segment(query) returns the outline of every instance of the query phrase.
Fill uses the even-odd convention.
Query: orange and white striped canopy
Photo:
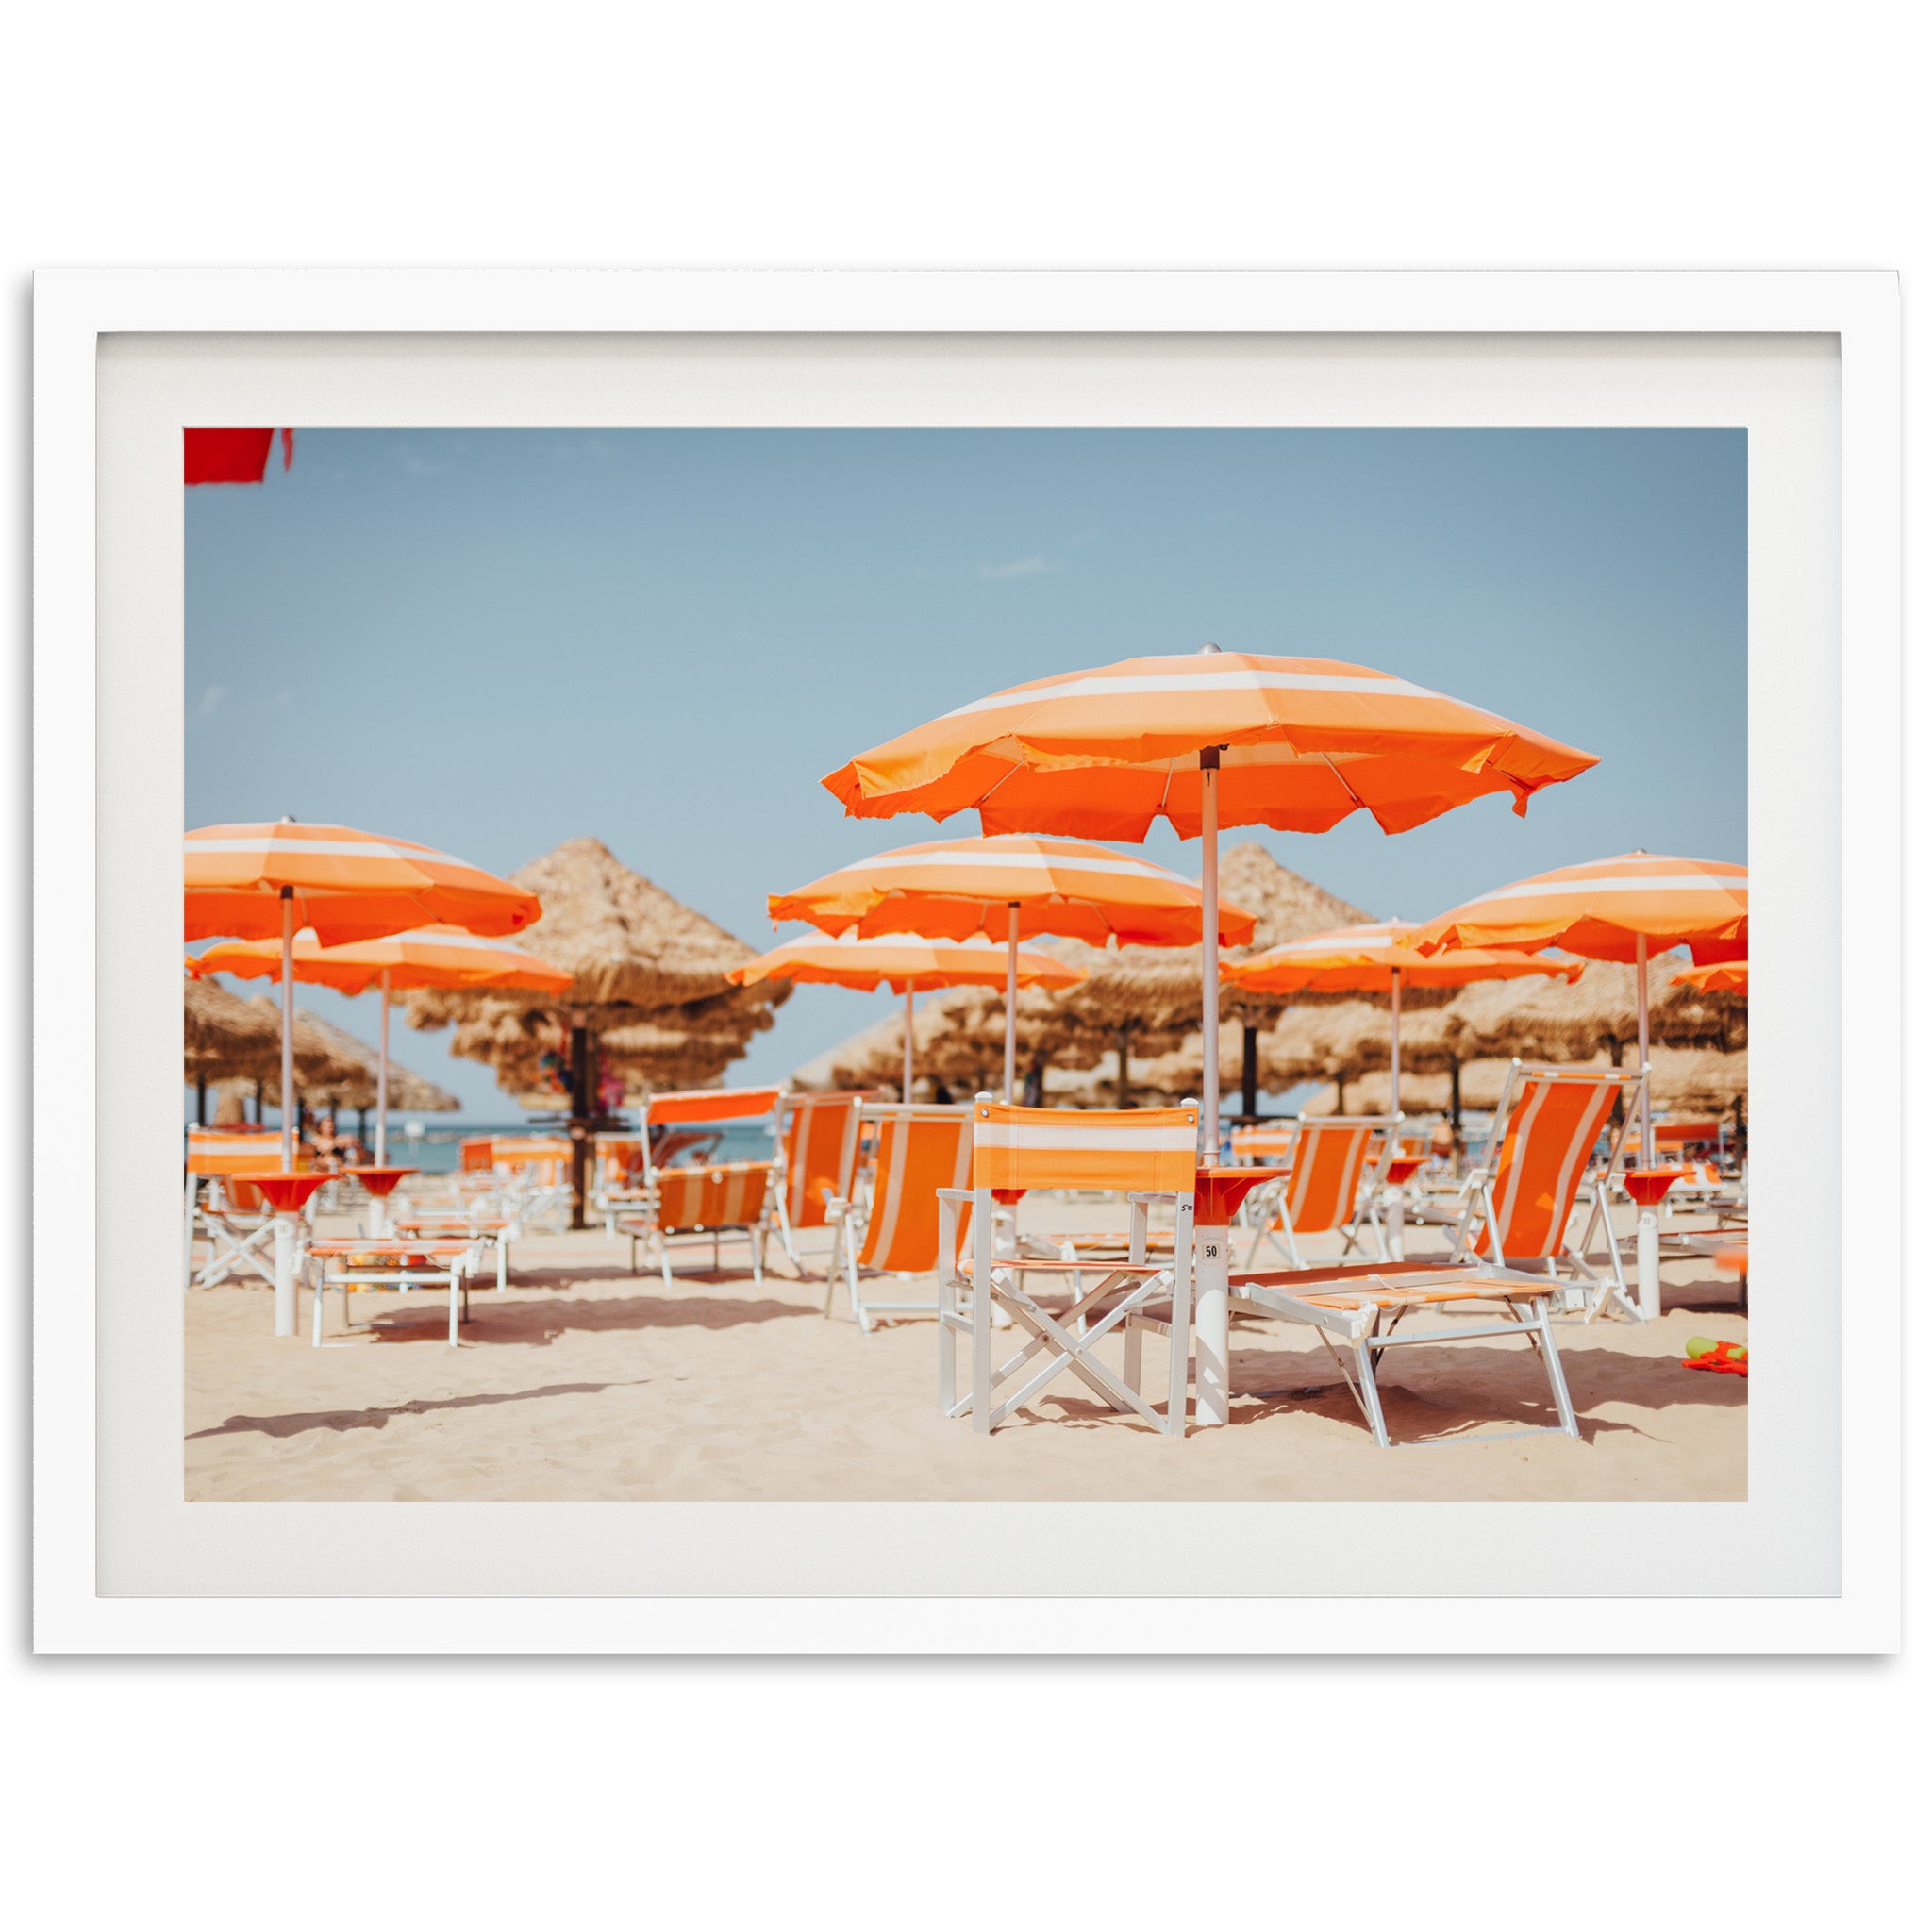
[[[835,939],[815,937],[785,942],[744,965],[728,970],[727,978],[746,986],[767,979],[841,986],[866,991],[887,985],[896,993],[968,985],[1005,987],[1008,951],[977,935],[962,941],[933,940],[901,932],[864,940],[851,935]],[[1085,970],[1035,951],[1018,951],[1017,984],[1063,990],[1087,978]]]
[[[794,891],[770,895],[767,908],[774,923],[799,918],[833,934],[916,931],[929,937],[962,940],[977,933],[1005,941],[1008,934],[1009,907],[1019,907],[1019,936],[1060,935],[1094,943],[1193,944],[1202,939],[1202,894],[1199,885],[1153,862],[1086,842],[1015,835],[924,842],[855,860]],[[1223,900],[1217,918],[1221,941],[1238,945],[1252,936],[1255,916]]]
[[[1457,987],[1491,980],[1531,976],[1562,977],[1574,984],[1585,969],[1581,958],[1547,958],[1513,952],[1459,947],[1425,956],[1415,949],[1410,938],[1419,929],[1413,922],[1387,921],[1304,937],[1238,961],[1223,961],[1220,975],[1224,982],[1257,992],[1285,994],[1304,991],[1389,993],[1392,974],[1400,971],[1405,987]]]
[[[297,933],[292,951],[295,978],[356,995],[377,984],[386,971],[391,990],[426,987],[520,990],[559,994],[569,991],[574,975],[519,948],[445,925],[435,925],[334,947],[321,947],[312,929]],[[279,940],[224,941],[207,949],[194,964],[200,974],[225,973],[242,977],[280,978],[281,947]]]
[[[210,825],[188,832],[184,841],[185,938],[280,938],[282,888],[292,888],[296,925],[313,928],[321,944],[332,946],[395,933],[428,924],[453,924],[470,932],[499,937],[531,925],[541,914],[536,894],[427,846],[340,826],[284,823]]]
[[[1672,984],[1689,986],[1704,991],[1720,991],[1748,994],[1748,959],[1741,958],[1693,967],[1673,975]]]
[[[857,758],[823,781],[852,816],[881,817],[916,810],[937,819],[976,808],[986,833],[1028,832],[1140,841],[1158,816],[1190,838],[1201,830],[1199,753],[1223,746],[1217,790],[1219,825],[1266,824],[1281,830],[1322,832],[1362,808],[1387,832],[1405,831],[1486,792],[1510,791],[1520,813],[1535,791],[1596,764],[1595,757],[1403,678],[1338,660],[1219,653],[1148,657],[1040,680],[974,701]]]
[[[1592,958],[1632,962],[1640,935],[1652,953],[1687,943],[1698,964],[1742,958],[1748,950],[1748,869],[1741,865],[1655,855],[1638,851],[1587,864],[1566,867],[1489,892],[1419,926],[1411,943],[1427,952],[1452,946],[1542,947],[1555,944]]]

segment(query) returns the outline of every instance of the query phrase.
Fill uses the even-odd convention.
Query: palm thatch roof
[[[791,985],[778,980],[738,988],[724,975],[756,956],[755,950],[617,860],[598,840],[579,837],[512,875],[541,898],[543,917],[519,936],[519,944],[574,975],[570,991],[560,994],[421,990],[401,996],[409,1025],[426,1031],[455,1023],[451,1052],[495,1068],[500,1089],[531,1105],[556,1105],[558,1093],[539,1064],[544,1052],[567,1050],[569,1030],[581,1024],[597,1037],[599,1066],[622,1079],[628,1098],[665,1089],[709,1084],[744,1052],[753,1035],[771,1026],[773,1009],[791,996]]]
[[[299,1008],[295,1015],[298,1096],[305,1101],[338,1108],[365,1108],[375,1104],[378,1066],[376,1050],[335,1024]],[[391,1059],[389,1068],[388,1097],[392,1112],[438,1112],[458,1110],[461,1104],[455,1096]],[[305,1041],[329,1057],[329,1070],[313,1078],[304,1074],[301,1067]],[[280,1106],[279,1064],[259,1078],[266,1102]],[[265,995],[245,1004],[275,1014],[278,1033],[279,1008],[273,997]]]
[[[1201,957],[1198,947],[1126,946],[1103,950],[1073,941],[1047,941],[1041,947],[1088,971],[1088,981],[1057,996],[1076,1024],[1108,1037],[1122,1025],[1149,1035],[1198,1027],[1201,1006]],[[1256,931],[1251,945],[1223,949],[1231,958],[1341,925],[1367,922],[1372,916],[1282,866],[1263,845],[1250,840],[1232,846],[1219,857],[1221,896],[1256,915]],[[1280,1009],[1283,999],[1223,988],[1222,1012],[1271,1013]]]
[[[1450,1045],[1457,1057],[1467,1060],[1514,1057],[1559,1061],[1587,1060],[1601,1050],[1615,1056],[1637,1041],[1636,968],[1606,961],[1591,961],[1574,985],[1545,979],[1489,982],[1463,989],[1448,1006]],[[1725,1051],[1740,1050],[1748,1039],[1747,1007],[1734,996],[1668,985],[1665,974],[1654,970],[1650,976],[1650,1036],[1654,1048],[1661,1045]]]
[[[474,1016],[486,1006],[598,1009],[643,1013],[714,1000],[745,1009],[783,1003],[791,989],[781,982],[737,989],[724,977],[729,970],[757,957],[754,949],[619,861],[599,840],[586,837],[570,840],[512,874],[513,881],[536,892],[544,908],[540,921],[518,935],[519,945],[574,975],[566,994],[463,993],[425,989],[404,996],[410,1024],[426,1029]]]
[[[251,1080],[279,1078],[281,1033],[278,1004],[271,1000],[245,1000],[211,980],[184,980],[184,1069],[187,1081],[205,1080],[211,1084],[232,1079]],[[305,1086],[343,1074],[352,1065],[334,1052],[325,1039],[302,1028],[298,1021],[294,1043],[297,1079]]]

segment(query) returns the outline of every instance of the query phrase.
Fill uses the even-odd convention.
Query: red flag
[[[184,482],[188,484],[260,482],[264,475],[275,434],[272,428],[184,428]],[[285,468],[292,453],[291,432],[285,432],[284,453]]]

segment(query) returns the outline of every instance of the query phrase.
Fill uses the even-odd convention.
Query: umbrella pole
[[[1203,1035],[1202,1120],[1204,1158],[1211,1165],[1219,1147],[1218,838],[1217,797],[1219,748],[1201,751],[1201,836],[1202,840],[1203,979],[1202,1003]]]
[[[291,887],[281,888],[282,929],[281,961],[282,1003],[281,1077],[281,1145],[283,1173],[292,1173],[295,1165],[295,1108],[292,1051],[294,903]],[[278,1338],[293,1337],[297,1326],[296,1236],[291,1214],[277,1211],[274,1225],[275,1333]]]
[[[381,1015],[379,1036],[380,1042],[376,1096],[376,1124],[374,1154],[375,1166],[384,1166],[386,1158],[387,1088],[388,1084],[391,972],[385,967],[380,975]]]
[[[911,1105],[914,1061],[913,1036],[914,1022],[912,983],[909,978],[906,986],[903,1040],[902,1102]],[[1011,1070],[1011,1050],[1009,1034],[1007,1071],[1008,1093],[1010,1098]]]
[[[1013,1102],[1016,1066],[1016,1030],[1017,958],[1019,946],[1020,908],[1017,902],[1009,902],[1008,908],[1008,939],[1004,1060],[1004,1099],[1008,1106]]]
[[[1401,1042],[1400,1039],[1402,979],[1401,969],[1391,969],[1391,1110],[1399,1114],[1402,1110],[1400,1092],[1401,1062]]]
[[[283,1172],[293,1172],[295,1163],[295,1128],[292,1037],[293,1022],[293,989],[292,956],[294,930],[294,908],[292,888],[283,887],[281,892],[282,929],[280,972],[282,988],[281,1083],[281,1149]]]
[[[1649,1016],[1647,937],[1640,932],[1636,941],[1638,1057],[1640,1071],[1647,1071],[1649,1064]],[[1647,1169],[1655,1163],[1648,1077],[1643,1083],[1640,1107],[1639,1134],[1641,1164]]]
[[[1203,1045],[1202,1120],[1202,1163],[1211,1167],[1219,1160],[1218,824],[1217,810],[1218,747],[1201,752]],[[1195,1243],[1194,1420],[1196,1426],[1224,1425],[1228,1420],[1229,1307],[1227,1227],[1197,1224]],[[1185,1419],[1170,1417],[1170,1428]]]

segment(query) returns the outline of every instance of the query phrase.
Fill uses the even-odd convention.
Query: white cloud
[[[205,690],[195,708],[194,715],[197,719],[206,719],[213,714],[227,693],[226,688],[219,684],[210,684]]]
[[[1058,562],[1041,554],[997,564],[980,564],[978,574],[983,579],[1003,580],[1044,575],[1061,568]]]

